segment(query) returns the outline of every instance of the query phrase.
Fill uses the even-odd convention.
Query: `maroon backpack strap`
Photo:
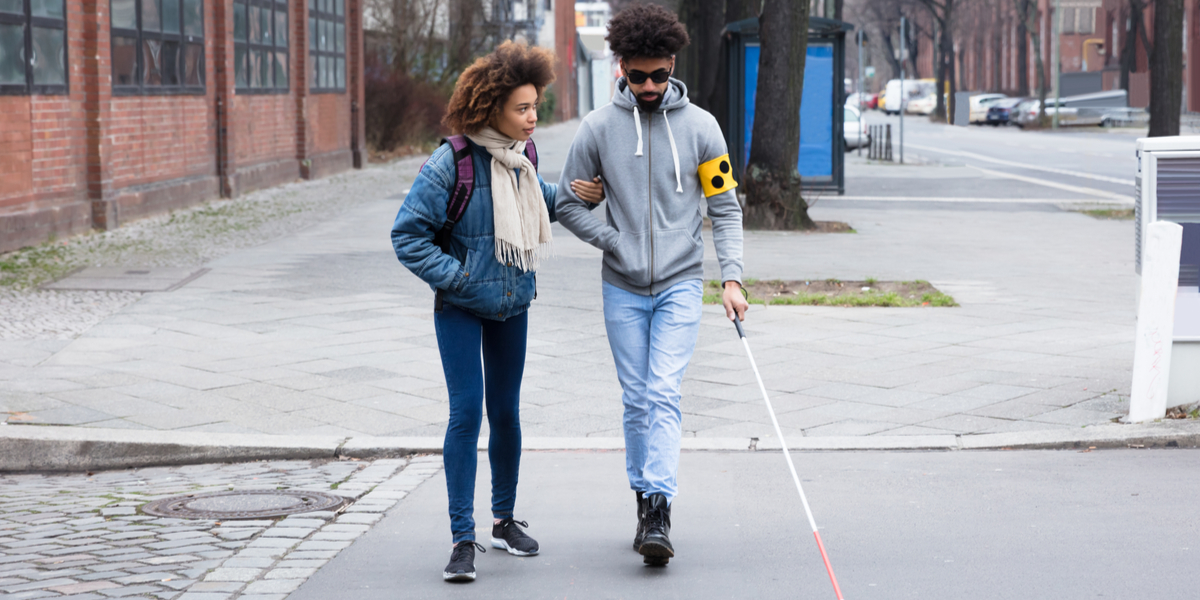
[[[442,142],[450,145],[455,165],[454,175],[455,175],[447,205],[446,220],[441,229],[435,235],[435,243],[446,250],[451,231],[465,213],[473,192],[474,180],[474,164],[470,145],[465,136],[461,135],[454,135],[443,139]]]
[[[525,154],[534,167],[536,173],[538,169],[538,154],[534,142],[531,138],[526,141]]]

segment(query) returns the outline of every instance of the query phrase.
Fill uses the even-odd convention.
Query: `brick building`
[[[120,226],[123,221],[302,178],[316,178],[362,165],[362,0],[0,0],[0,252],[53,238]]]
[[[1130,106],[1145,107],[1149,105],[1149,53],[1138,33],[1129,31],[1132,22],[1128,0],[1061,0],[1062,17],[1061,56],[1060,63],[1063,75],[1072,82],[1083,82],[1100,90],[1121,89],[1121,56],[1131,43],[1135,66],[1127,76]],[[1030,39],[1025,65],[1019,61],[1017,27],[1018,19],[1013,2],[977,2],[958,14],[958,32],[956,36],[958,89],[1018,93],[1018,78],[1021,68],[1027,72],[1030,95],[1037,95],[1036,63]],[[1200,0],[1185,0],[1184,47],[1184,110],[1200,113]],[[1038,27],[1028,32],[1040,38],[1048,88],[1053,90],[1054,0],[1037,0],[1040,6]],[[917,77],[933,78],[935,54],[932,38],[922,34],[919,38]],[[931,32],[935,30],[928,14],[922,10],[911,16],[922,31]],[[1147,37],[1153,43],[1153,3],[1141,16]],[[1071,94],[1071,88],[1064,82],[1064,93]],[[875,84],[881,88],[885,78]]]

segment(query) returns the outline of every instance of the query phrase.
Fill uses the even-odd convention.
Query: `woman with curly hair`
[[[550,223],[556,220],[555,202],[558,185],[544,183],[524,150],[537,124],[537,106],[546,87],[553,81],[553,56],[549,51],[507,41],[466,69],[458,80],[443,123],[464,136],[475,176],[469,201],[456,224],[446,216],[452,193],[465,189],[457,183],[459,158],[450,144],[443,144],[420,170],[395,219],[391,236],[399,261],[435,290],[435,329],[449,396],[449,421],[443,443],[453,547],[450,561],[442,573],[446,581],[475,580],[474,556],[476,548],[473,508],[478,442],[485,399],[490,430],[488,452],[492,476],[492,545],[518,557],[538,554],[540,545],[521,530],[529,524],[513,518],[521,452],[519,396],[526,351],[527,311],[536,294],[535,270],[551,247]],[[575,181],[571,188],[590,202],[600,202],[603,193],[598,182]]]

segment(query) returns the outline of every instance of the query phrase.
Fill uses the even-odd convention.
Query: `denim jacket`
[[[469,141],[472,149],[475,181],[472,196],[464,215],[453,228],[447,254],[434,243],[434,237],[446,221],[447,205],[456,168],[449,145],[444,144],[435,151],[420,171],[397,214],[391,234],[394,250],[401,263],[435,290],[443,290],[443,301],[485,319],[503,320],[526,311],[536,294],[536,274],[500,262],[496,259],[490,178],[492,157],[485,149]],[[555,208],[557,185],[544,183],[539,174],[538,179],[552,222],[557,220]]]

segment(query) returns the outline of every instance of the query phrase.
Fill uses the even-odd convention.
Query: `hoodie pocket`
[[[690,230],[682,229],[671,229],[658,232],[655,239],[654,250],[655,281],[663,281],[669,279],[689,269],[701,265],[703,256],[703,248],[700,242],[695,238]]]
[[[650,262],[649,237],[646,232],[621,232],[619,236],[613,252],[605,254],[604,259],[610,268],[617,273],[623,276],[632,284],[637,286],[646,287],[650,285]]]

